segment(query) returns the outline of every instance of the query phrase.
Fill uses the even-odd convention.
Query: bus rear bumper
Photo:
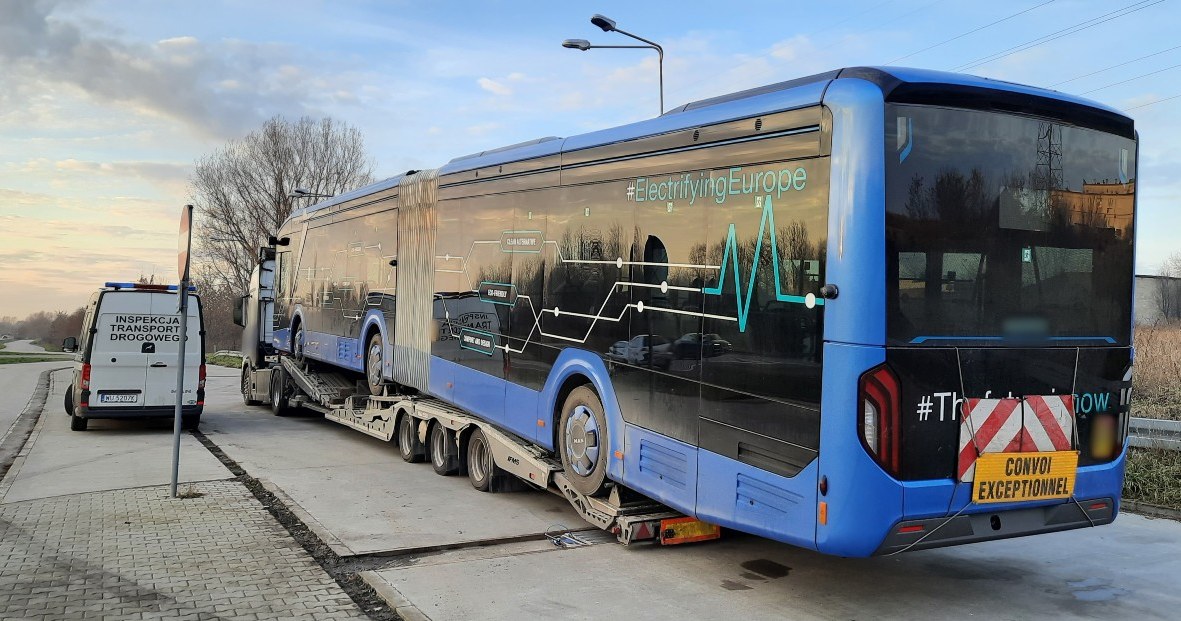
[[[1115,519],[1116,507],[1112,498],[1097,498],[1055,505],[963,514],[949,518],[943,517],[900,521],[894,525],[874,555],[885,555],[901,552],[996,540],[1110,524]]]

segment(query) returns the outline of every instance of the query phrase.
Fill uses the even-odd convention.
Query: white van
[[[90,418],[118,418],[173,417],[175,412],[177,369],[180,338],[180,319],[175,285],[149,285],[133,283],[106,283],[88,302],[80,336],[66,338],[62,349],[76,351],[72,386],[65,394],[65,410],[71,417],[71,430],[85,431]],[[204,363],[205,337],[200,301],[196,295],[189,295],[182,415],[182,425],[188,429],[197,429],[203,408],[206,367]]]

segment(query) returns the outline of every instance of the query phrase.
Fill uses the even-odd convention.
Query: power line
[[[1052,87],[1057,86],[1105,72],[1112,69],[1120,67],[1142,60],[1181,48],[1181,46],[1177,46],[1150,54],[1102,69],[1061,81],[1050,85]]]
[[[1124,110],[1132,110],[1136,109],[1150,106],[1167,101],[1179,98],[1181,98],[1181,94],[1177,94],[1172,96],[1160,99],[1154,101],[1139,105],[1130,107]]]
[[[941,42],[892,60],[885,64],[891,64],[933,49],[1003,22],[1014,18],[1051,3],[1055,0],[1047,0],[1047,1],[990,23],[961,34]]]
[[[1181,67],[1181,64],[1177,64],[1172,66],[1161,69],[1123,80],[1115,82],[1093,89],[1079,93],[1082,95],[1088,94],[1114,86],[1115,86],[1160,73]]]
[[[1055,40],[1096,26],[1161,3],[1165,0],[1141,0],[1118,10],[1083,21],[1063,29],[1004,50],[969,62],[950,69],[955,72],[970,69],[990,63],[1013,54],[1033,48]]]

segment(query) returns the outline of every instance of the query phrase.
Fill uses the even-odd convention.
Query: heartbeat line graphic
[[[763,210],[749,278],[744,297],[738,258],[735,225],[730,223],[721,263],[721,270],[717,286],[704,288],[702,292],[707,295],[721,296],[731,264],[737,301],[737,318],[740,332],[745,332],[746,325],[757,276],[764,237],[769,223],[769,232],[776,300],[782,302],[804,304],[810,308],[814,305],[824,305],[824,300],[811,295],[807,296],[791,295],[782,293],[780,281],[780,266],[772,200],[769,195],[762,201]]]
[[[729,226],[720,266],[676,263],[660,263],[637,261],[624,261],[621,257],[614,260],[585,260],[564,258],[557,242],[550,240],[544,241],[544,245],[553,245],[559,261],[563,263],[612,264],[620,268],[627,265],[677,267],[720,270],[717,286],[703,288],[671,286],[666,283],[654,284],[618,281],[613,284],[599,310],[594,315],[546,308],[537,309],[529,295],[519,295],[507,306],[514,306],[521,301],[526,302],[534,319],[533,325],[520,350],[497,344],[496,348],[515,353],[521,353],[535,334],[577,343],[586,343],[598,321],[619,322],[630,309],[639,312],[652,311],[686,315],[737,322],[740,332],[745,332],[757,279],[763,242],[769,236],[776,301],[804,305],[810,308],[824,305],[824,301],[813,294],[805,296],[782,293],[780,266],[772,197],[768,195],[756,201],[756,205],[762,208],[760,226],[749,276],[744,287],[739,267],[736,227],[732,222]],[[618,316],[606,316],[602,314],[614,293],[622,286],[634,286],[658,288],[664,291],[673,289],[721,297],[727,278],[731,273],[734,281],[738,317],[733,317],[676,309],[647,306],[641,303],[623,305]],[[591,324],[582,337],[573,337],[545,332],[540,326],[540,319],[546,312],[555,316],[565,315],[591,319]],[[437,259],[461,262],[459,269],[436,269],[436,271],[461,274],[467,279],[468,260],[476,244],[501,244],[494,240],[473,242],[466,256],[436,255]],[[453,337],[459,335],[447,309],[445,323]],[[481,298],[486,303],[498,303],[493,301]],[[448,301],[442,300],[446,310]]]

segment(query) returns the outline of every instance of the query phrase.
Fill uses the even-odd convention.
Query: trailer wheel
[[[260,401],[252,398],[252,383],[251,376],[253,372],[253,368],[248,363],[244,361],[242,369],[241,386],[242,397],[245,405],[250,406],[260,405]]]
[[[380,332],[376,332],[370,337],[367,348],[365,369],[368,388],[371,395],[380,396],[383,391],[382,372],[383,362],[383,345]]]
[[[576,490],[590,497],[603,493],[606,482],[607,457],[609,452],[606,421],[601,400],[590,386],[579,386],[571,392],[563,405],[558,430],[561,458],[567,479]]]
[[[489,444],[481,429],[475,429],[471,434],[467,442],[466,465],[469,479],[474,488],[483,492],[493,491],[493,481],[498,478],[499,473]]]
[[[437,474],[445,476],[456,474],[459,469],[458,449],[455,442],[454,432],[440,424],[436,422],[432,426],[428,435],[428,446],[432,467]]]
[[[72,431],[87,431],[88,419],[77,415],[75,413],[71,413],[70,427]]]
[[[425,451],[414,430],[415,425],[413,417],[404,413],[398,418],[396,430],[398,450],[402,459],[409,463],[417,463],[423,461]]]
[[[288,404],[287,398],[290,392],[288,388],[287,372],[280,366],[273,370],[271,375],[270,392],[272,413],[276,416],[286,416],[290,413],[291,409]]]

